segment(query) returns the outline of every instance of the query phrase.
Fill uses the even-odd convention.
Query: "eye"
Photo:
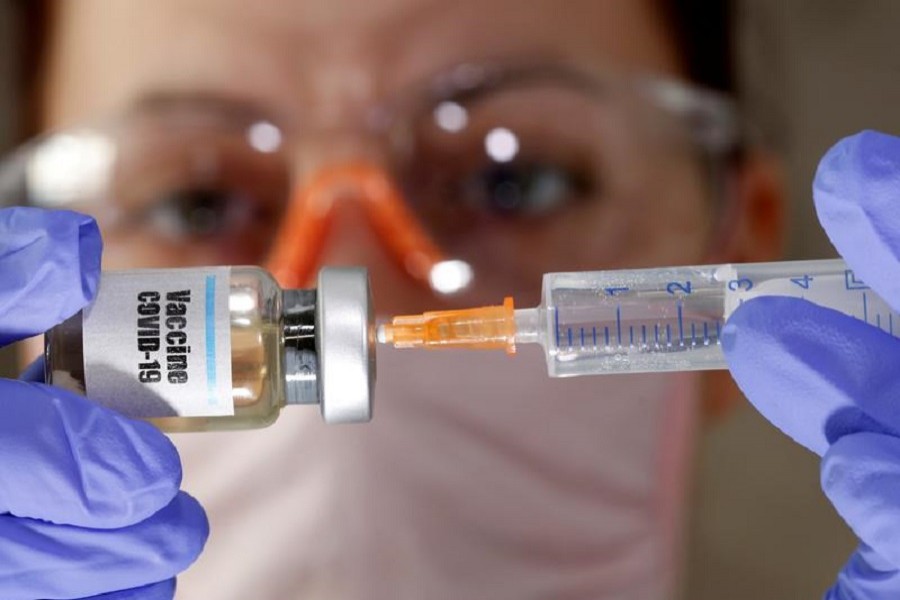
[[[469,207],[498,217],[517,218],[542,217],[593,195],[595,186],[591,174],[584,170],[534,161],[493,163],[465,177],[461,182],[461,198]]]
[[[192,131],[188,135],[175,128],[160,127],[152,136],[131,136],[116,165],[109,194],[123,217],[121,222],[137,233],[158,239],[160,243],[200,243],[231,247],[244,246],[260,247],[270,241],[289,195],[290,185],[290,170],[284,155],[262,153],[248,146],[241,135],[204,130]]]
[[[398,168],[416,210],[437,229],[462,233],[479,224],[530,221],[536,226],[550,223],[551,218],[570,208],[605,198],[610,179],[603,147],[604,137],[597,129],[596,103],[578,90],[548,84],[489,89],[476,96],[440,102],[411,123],[407,158]]]
[[[211,187],[195,187],[175,190],[165,193],[148,210],[146,214],[151,225],[163,234],[173,237],[188,237],[193,238],[208,237],[226,234],[267,215],[261,214],[265,209],[257,203],[251,201],[238,191]]]

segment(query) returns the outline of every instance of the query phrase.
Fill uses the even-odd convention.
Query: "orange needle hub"
[[[507,297],[502,305],[468,309],[426,312],[420,315],[398,316],[393,318],[391,322],[380,326],[377,333],[379,342],[391,344],[398,348],[459,348],[504,349],[510,354],[515,353],[515,338],[516,330],[513,298]]]

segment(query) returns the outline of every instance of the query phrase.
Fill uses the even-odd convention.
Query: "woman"
[[[279,267],[283,279],[301,283],[309,274],[308,264],[366,264],[381,315],[490,302],[512,293],[523,307],[537,302],[541,272],[774,259],[779,249],[782,191],[770,161],[744,143],[730,102],[685,82],[728,90],[727,15],[669,2],[574,2],[487,0],[444,3],[424,0],[182,1],[148,3],[50,3],[44,62],[36,89],[39,126],[52,131],[111,114],[115,120],[74,134],[75,151],[59,152],[59,136],[32,148],[21,162],[28,194],[12,202],[78,209],[97,217],[105,239],[104,268],[262,263],[277,249],[314,245],[291,234],[312,186],[335,212],[329,238]],[[691,443],[700,399],[731,396],[727,375],[683,374],[549,381],[535,357],[380,354],[376,419],[368,426],[326,429],[312,411],[288,410],[274,427],[256,432],[175,437],[185,471],[184,485],[209,513],[213,533],[199,561],[179,579],[183,598],[326,598],[671,598],[677,589]],[[473,283],[451,298],[371,228],[364,207],[379,201],[351,167],[360,164],[389,177],[429,239],[447,256],[470,266]],[[105,575],[67,579],[73,597],[155,582],[161,570],[119,569],[115,559]],[[197,544],[186,543],[168,573],[173,576],[191,559]],[[86,562],[75,548],[71,561],[83,570]],[[166,595],[170,582],[151,588]]]

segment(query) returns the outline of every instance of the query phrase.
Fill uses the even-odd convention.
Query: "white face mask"
[[[325,426],[314,409],[288,408],[273,428],[250,433],[183,435],[175,438],[184,458],[185,488],[199,497],[210,513],[212,536],[202,559],[180,579],[180,598],[478,598],[490,591],[491,598],[578,597],[652,600],[673,595],[679,566],[681,519],[695,411],[695,374],[589,377],[562,380],[549,378],[539,353],[510,358],[500,353],[414,352],[379,348],[379,372],[374,422],[357,426]]]

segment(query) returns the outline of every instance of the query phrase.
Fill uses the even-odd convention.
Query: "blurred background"
[[[900,4],[886,0],[868,0],[859,2],[754,0],[738,3],[738,68],[750,115],[783,156],[790,199],[787,256],[800,259],[834,256],[833,248],[818,225],[811,201],[811,183],[819,157],[838,139],[867,127],[898,134],[896,108],[900,99],[900,62],[896,33],[900,18]],[[730,416],[720,427],[709,428],[701,444],[696,508],[693,524],[687,597],[692,599],[815,598],[825,589],[856,542],[819,491],[817,457],[795,445],[747,408]]]
[[[900,101],[900,54],[897,50],[897,27],[900,23],[900,4],[891,0],[867,0],[850,3],[839,0],[750,0],[738,3],[735,26],[738,33],[737,69],[747,112],[764,137],[783,155],[790,198],[788,253],[789,258],[820,258],[832,256],[834,251],[819,228],[811,205],[810,184],[818,158],[838,138],[868,127],[899,134],[895,114]],[[797,447],[748,408],[742,408],[707,430],[700,443],[687,572],[687,598],[698,599],[819,598],[856,543],[819,491],[817,458]],[[8,149],[14,142],[12,134],[23,100],[7,82],[14,81],[20,32],[12,19],[11,0],[0,0],[0,149]],[[0,354],[0,371],[11,373],[11,354]]]

